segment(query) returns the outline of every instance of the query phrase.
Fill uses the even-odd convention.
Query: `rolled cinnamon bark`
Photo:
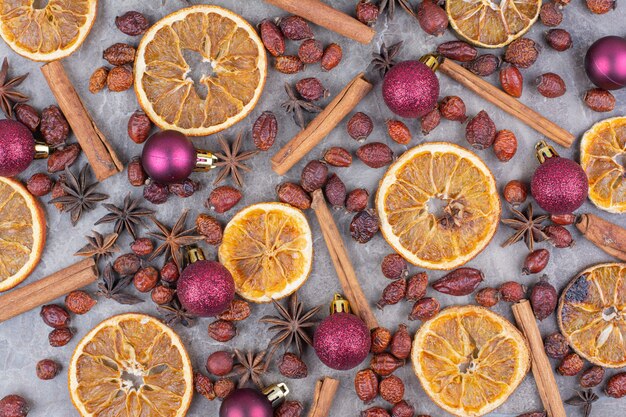
[[[592,214],[583,214],[577,219],[576,226],[583,236],[589,240],[595,245],[610,255],[626,262],[626,229]]]

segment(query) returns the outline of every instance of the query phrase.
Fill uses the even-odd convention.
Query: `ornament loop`
[[[553,147],[549,145],[543,140],[535,144],[536,156],[540,163],[542,164],[548,159],[556,157],[559,157],[559,155]]]
[[[282,383],[274,384],[266,388],[261,392],[265,395],[272,405],[272,407],[276,407],[280,403],[283,401],[290,391],[286,384]]]
[[[35,142],[35,150],[34,159],[45,159],[49,156],[50,152],[50,148],[47,144],[39,142]]]
[[[427,54],[422,56],[419,60],[421,62],[427,66],[435,73],[441,63],[441,59],[440,55],[436,54]]]
[[[195,245],[187,247],[187,253],[188,263],[191,264],[206,259],[202,249]]]
[[[208,171],[216,167],[215,163],[218,161],[218,158],[212,153],[206,150],[196,149],[196,164],[194,170],[196,172]]]
[[[330,314],[341,313],[350,313],[351,311],[350,305],[347,299],[345,299],[341,294],[335,294],[332,302],[330,308]]]

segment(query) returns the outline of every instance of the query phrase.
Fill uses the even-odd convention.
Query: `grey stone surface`
[[[252,162],[254,173],[246,176],[243,201],[233,210],[219,217],[224,223],[240,208],[253,203],[275,199],[274,187],[284,180],[298,181],[300,168],[309,160],[318,157],[326,146],[340,145],[355,151],[358,145],[346,135],[344,122],[314,151],[282,179],[270,170],[269,157],[298,131],[291,117],[284,115],[279,105],[284,98],[283,82],[293,83],[304,76],[318,76],[334,95],[351,77],[368,66],[370,56],[384,40],[388,45],[402,39],[405,45],[398,59],[415,59],[455,36],[449,30],[443,38],[428,37],[409,16],[398,9],[394,22],[382,17],[376,28],[378,33],[372,45],[360,45],[318,27],[314,28],[316,36],[325,43],[336,41],[344,47],[344,60],[337,69],[328,73],[311,64],[302,75],[286,76],[270,70],[264,95],[251,116],[223,134],[230,139],[242,129],[247,132],[261,111],[272,109],[279,117],[280,135],[273,149],[256,157]],[[527,35],[545,46],[537,64],[523,72],[526,79],[522,101],[563,126],[579,137],[595,122],[605,118],[625,114],[626,90],[615,92],[618,104],[615,111],[607,114],[593,113],[584,106],[581,97],[590,84],[581,68],[586,47],[603,35],[624,35],[624,10],[620,8],[603,16],[592,15],[579,0],[565,8],[563,27],[573,32],[574,48],[561,54],[550,50],[542,39],[545,27],[538,22]],[[157,314],[155,305],[149,301],[135,307],[122,306],[102,298],[89,315],[72,318],[77,334],[68,346],[54,349],[47,344],[48,329],[34,310],[0,325],[0,397],[12,393],[23,394],[33,405],[31,417],[78,417],[70,401],[65,373],[50,381],[39,381],[35,375],[35,363],[48,356],[66,365],[78,340],[99,321],[118,313],[134,311]],[[142,147],[128,140],[125,127],[129,115],[139,107],[133,92],[90,94],[87,89],[89,76],[93,70],[106,63],[101,59],[102,50],[114,42],[139,42],[120,33],[114,26],[114,16],[135,8],[155,20],[186,5],[183,0],[119,1],[100,1],[98,20],[82,48],[65,61],[67,71],[99,126],[114,145],[124,162],[139,154]],[[499,163],[490,150],[479,153],[493,171],[500,188],[512,179],[528,180],[538,163],[533,155],[533,146],[542,136],[478,97],[441,74],[441,95],[459,95],[465,100],[470,116],[485,108],[499,127],[514,130],[520,142],[519,152],[509,164]],[[94,222],[105,213],[102,207],[86,215],[75,228],[70,226],[69,218],[47,204],[48,240],[41,263],[26,283],[32,282],[73,262],[73,253],[81,247]],[[200,320],[194,328],[177,328],[193,359],[193,367],[202,368],[209,353],[224,348],[263,349],[271,336],[256,320],[273,311],[271,305],[254,306],[252,317],[239,326],[239,335],[225,346],[208,339],[206,327],[210,320]],[[365,245],[355,244],[348,235],[350,215],[337,210],[335,216],[366,294],[373,304],[388,281],[380,274],[379,261],[391,250],[380,235]],[[489,247],[468,265],[485,271],[486,285],[495,286],[507,280],[518,280],[529,286],[537,277],[521,277],[520,266],[526,251],[522,243],[506,248],[499,246],[512,231],[503,225]],[[356,416],[365,407],[353,392],[353,372],[335,372],[322,365],[309,348],[304,356],[311,371],[307,379],[287,382],[292,390],[291,398],[311,404],[315,380],[324,374],[340,378],[341,389],[331,412],[332,416]],[[340,288],[317,223],[312,213],[308,213],[314,236],[314,270],[300,293],[307,306],[326,305]],[[577,244],[573,249],[551,249],[552,258],[546,272],[557,287],[561,288],[580,270],[597,263],[613,261],[611,257],[597,249],[574,231]],[[39,70],[40,65],[18,56],[0,42],[0,56],[8,56],[15,74],[31,72],[22,89],[31,94],[33,105],[40,109],[55,102]],[[158,209],[158,218],[171,225],[183,209],[191,209],[192,217],[207,210],[202,206],[212,187],[212,174],[195,174],[193,178],[202,182],[202,190],[187,200],[173,198]],[[530,374],[507,402],[491,415],[495,417],[510,417],[541,408],[533,378]],[[357,109],[369,113],[377,124],[371,140],[386,141],[398,155],[408,148],[392,143],[385,135],[384,120],[393,116],[382,102],[379,82],[375,89]],[[406,382],[406,397],[420,413],[439,417],[446,414],[429,401],[408,364],[396,373]],[[463,124],[445,121],[427,137],[422,137],[417,121],[407,120],[414,136],[410,146],[426,141],[443,140],[466,146]],[[373,193],[384,171],[371,169],[356,161],[351,168],[336,170],[349,188],[364,187]],[[220,0],[213,3],[233,9],[255,24],[264,18],[284,14],[259,0]],[[568,92],[559,99],[545,99],[536,92],[532,80],[548,70],[560,74],[567,84]],[[110,201],[119,204],[127,193],[140,197],[141,190],[129,186],[124,173],[105,181],[100,188],[111,195]],[[406,319],[411,307],[407,302],[375,312],[382,325],[394,328]],[[626,415],[626,402],[600,396],[592,415]],[[217,415],[219,404],[199,397],[194,400],[188,415],[194,417]],[[576,378],[556,376],[563,399],[572,396],[577,385]],[[593,212],[626,227],[626,216],[599,212],[587,201],[579,212]],[[473,297],[452,297],[437,295],[444,305],[473,303]],[[217,149],[215,137],[195,139],[197,146],[213,150]],[[351,13],[356,0],[332,0],[332,5]],[[20,177],[25,180],[33,173],[45,170],[45,162],[37,161]],[[552,316],[540,324],[543,334],[556,330],[556,319]],[[562,156],[578,158],[578,141],[571,149],[557,148]],[[269,384],[283,380],[274,367],[264,381]],[[509,305],[501,302],[494,310],[512,319]],[[582,416],[581,411],[567,406],[567,416]],[[209,259],[215,256],[215,248],[205,247]],[[440,278],[444,272],[429,272],[431,279]],[[410,322],[410,330],[415,333],[420,323]],[[128,250],[128,240],[120,242],[124,250]],[[103,225],[96,230],[107,231],[111,228]],[[288,48],[295,53],[296,46],[293,42]],[[493,75],[488,81],[498,83]],[[380,398],[375,404],[385,406]]]

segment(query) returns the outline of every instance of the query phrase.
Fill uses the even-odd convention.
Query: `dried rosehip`
[[[308,192],[312,192],[323,187],[327,180],[328,174],[328,168],[326,164],[317,160],[311,160],[303,169],[301,175],[301,180],[300,182],[303,189]]]
[[[399,279],[389,283],[383,291],[380,299],[376,304],[379,309],[383,309],[387,305],[394,305],[398,303],[404,299],[406,292],[407,283],[405,279]]]
[[[527,255],[524,262],[522,270],[522,274],[526,275],[540,273],[547,265],[550,257],[550,253],[545,249],[537,249]]]
[[[385,377],[391,375],[394,371],[403,366],[405,362],[395,357],[389,353],[381,353],[379,354],[374,354],[372,358],[370,363],[370,367],[377,375]]]
[[[354,383],[355,391],[360,400],[367,404],[371,403],[375,399],[378,394],[378,378],[372,369],[365,369],[357,372],[354,379]]]
[[[285,37],[288,39],[297,41],[306,39],[313,38],[313,33],[307,21],[299,16],[288,16],[280,19],[279,24],[281,30]]]
[[[374,4],[369,0],[361,0],[357,3],[356,10],[356,16],[359,21],[367,25],[371,26],[375,24],[378,18],[379,14],[379,7],[375,4]]]
[[[515,134],[509,130],[504,129],[497,132],[493,145],[493,149],[496,156],[500,161],[504,162],[508,162],[516,154],[517,150],[517,140]]]
[[[404,396],[404,384],[400,378],[394,375],[392,375],[380,381],[379,387],[380,395],[383,399],[392,404],[396,404],[402,400]]]
[[[557,248],[565,248],[572,247],[575,243],[570,232],[564,227],[559,225],[549,225],[543,228],[544,233],[548,236],[548,240]]]
[[[108,74],[107,79],[107,86],[110,91],[115,92],[120,92],[125,91],[129,89],[133,86],[133,72],[131,67],[126,65],[122,66],[117,66],[111,69]]]
[[[587,7],[592,13],[597,14],[604,14],[616,8],[616,0],[586,0]]]
[[[428,277],[425,272],[421,272],[414,275],[408,279],[406,295],[405,296],[408,301],[417,301],[423,298],[426,294],[427,287],[428,283]]]
[[[40,311],[40,315],[46,325],[56,329],[65,328],[69,326],[71,319],[69,313],[62,307],[58,305],[52,304],[42,306]]]
[[[51,198],[54,199],[58,197],[64,196],[68,195],[63,188],[62,185],[65,181],[65,175],[61,174],[58,180],[54,185],[51,192]],[[60,203],[54,203],[54,205],[59,211],[63,210],[64,206],[64,204]]]
[[[584,100],[585,104],[592,110],[596,112],[608,112],[614,110],[616,102],[614,95],[608,91],[600,88],[592,88],[585,93]]]
[[[324,152],[323,159],[327,164],[332,166],[339,167],[349,167],[352,162],[352,157],[350,153],[345,148],[339,147],[331,147]]]
[[[255,146],[262,151],[266,151],[270,149],[274,143],[278,132],[278,125],[276,117],[272,111],[264,111],[254,123],[252,129],[252,136]]]
[[[536,78],[536,83],[538,92],[543,96],[549,98],[554,98],[562,96],[566,91],[566,87],[565,83],[562,78],[558,75],[554,73],[545,73]]]
[[[107,67],[100,67],[94,71],[90,77],[88,89],[93,95],[103,90],[106,86],[109,70]]]
[[[523,299],[526,295],[526,288],[522,285],[517,282],[513,281],[509,281],[500,285],[499,289],[501,298],[504,301],[513,303],[518,302]]]
[[[65,298],[65,305],[68,310],[75,314],[80,315],[86,314],[88,312],[96,305],[97,301],[92,297],[86,291],[76,290],[69,293]]]
[[[47,164],[47,169],[49,173],[53,173],[63,171],[67,167],[72,166],[77,159],[81,151],[81,146],[77,143],[72,143],[72,144],[58,148],[48,157]]]
[[[384,257],[381,263],[381,268],[383,275],[387,278],[394,280],[408,276],[408,265],[405,259],[397,253],[392,253],[394,254],[389,254]]]
[[[429,297],[425,297],[415,302],[412,308],[411,312],[407,318],[412,321],[417,320],[425,321],[433,317],[439,313],[440,309],[440,303],[435,298]]]
[[[507,183],[503,191],[503,196],[506,201],[513,206],[517,206],[523,203],[527,199],[528,193],[528,188],[526,184],[520,181],[516,180],[512,180]]]
[[[390,349],[390,353],[397,358],[402,360],[407,359],[410,355],[412,344],[412,340],[407,327],[405,324],[400,324],[397,331],[394,334],[391,342]]]
[[[53,360],[49,359],[43,359],[38,362],[36,366],[36,373],[38,378],[42,380],[50,380],[54,378],[59,372],[61,368],[59,364]]]
[[[238,299],[234,299],[231,303],[230,307],[225,311],[219,314],[218,319],[229,321],[240,321],[244,320],[250,316],[251,312],[249,303],[243,300]]]
[[[582,359],[578,354],[574,353],[568,353],[562,360],[560,364],[557,368],[558,373],[564,376],[574,376],[581,372],[584,365],[584,361]]]
[[[304,409],[303,405],[297,401],[285,401],[277,407],[274,413],[274,417],[300,417]]]
[[[553,313],[556,307],[558,299],[558,295],[556,289],[547,281],[547,277],[545,276],[540,279],[540,281],[533,286],[530,296],[530,300],[533,311],[538,320],[542,321]]]
[[[360,417],[390,417],[390,415],[384,408],[380,407],[372,407],[368,409],[361,412]]]
[[[148,266],[141,269],[136,272],[133,278],[133,283],[136,288],[139,292],[146,293],[152,291],[156,286],[159,280],[159,272],[153,266]]]
[[[356,152],[356,156],[367,166],[373,168],[381,168],[389,164],[393,161],[393,152],[389,146],[381,142],[373,142],[361,146]]]
[[[494,142],[496,134],[496,128],[494,123],[485,110],[481,110],[475,117],[470,120],[466,127],[466,139],[474,149],[482,150],[489,148]]]
[[[504,59],[505,61],[515,65],[520,68],[528,68],[535,63],[542,48],[534,41],[528,38],[523,37],[515,40],[510,44],[508,46],[505,52]]]
[[[298,81],[295,86],[297,91],[304,100],[311,101],[316,101],[320,99],[328,97],[329,92],[322,84],[319,79],[312,77],[308,77],[310,78],[305,78]]]
[[[499,67],[502,61],[498,57],[493,54],[483,54],[471,61],[466,63],[463,65],[466,69],[479,76],[484,77],[488,76],[494,73]]]
[[[200,187],[199,183],[188,178],[174,183],[167,184],[168,192],[179,197],[183,198],[187,198],[193,195]]]
[[[151,292],[151,298],[154,303],[158,305],[164,305],[169,303],[173,300],[175,293],[175,289],[167,287],[163,285],[157,285]]]
[[[119,275],[124,276],[133,275],[138,271],[141,266],[141,260],[135,253],[130,253],[119,256],[113,263],[113,268]]]
[[[153,252],[154,248],[154,243],[148,238],[139,238],[131,243],[130,247],[134,254],[138,256],[145,256],[149,255]]]
[[[420,26],[427,34],[437,36],[442,36],[449,24],[448,17],[445,11],[433,0],[424,0],[417,6],[416,13],[417,19]]]
[[[145,33],[150,26],[150,23],[146,17],[142,14],[136,11],[130,11],[120,16],[116,16],[115,23],[118,29],[123,33],[130,36],[137,36]]]
[[[605,393],[610,397],[617,398],[621,398],[626,396],[626,372],[622,372],[614,375],[609,379],[605,387]]]
[[[152,123],[146,114],[142,111],[135,111],[129,119],[127,129],[128,135],[133,142],[140,144],[144,142],[149,137],[152,127]]]
[[[321,61],[321,66],[324,70],[329,71],[333,69],[338,66],[342,59],[343,55],[341,46],[335,43],[330,43],[324,50],[323,55]]]
[[[481,306],[486,307],[492,307],[496,305],[499,301],[500,294],[498,289],[490,287],[488,287],[480,290],[476,293],[475,298],[476,302]]]
[[[276,57],[284,54],[285,50],[285,42],[283,34],[275,23],[268,19],[265,19],[259,24],[260,36],[265,47],[271,55]]]
[[[135,58],[136,50],[133,46],[123,43],[117,43],[104,50],[103,55],[103,59],[104,59],[114,66],[122,66],[134,62]]]
[[[371,333],[371,349],[370,349],[372,353],[381,353],[385,351],[391,342],[392,336],[391,332],[386,328],[382,327],[378,327],[373,329]]]
[[[53,105],[46,108],[42,111],[40,125],[40,131],[46,143],[51,146],[56,147],[62,145],[68,137],[70,129],[69,125],[65,117],[61,111],[57,106]]]
[[[199,214],[195,222],[198,233],[204,237],[206,242],[212,245],[217,245],[221,243],[223,234],[222,227],[220,223],[212,216],[205,214]]]
[[[556,3],[552,2],[546,2],[541,6],[540,13],[540,19],[542,23],[546,26],[551,27],[555,27],[560,25],[563,19],[563,14],[560,7],[558,7]]]
[[[16,119],[27,127],[32,133],[36,132],[39,126],[41,120],[40,116],[37,111],[31,106],[25,103],[17,103],[14,107],[14,111]]]
[[[346,198],[346,189],[345,185],[341,179],[333,172],[328,178],[327,182],[324,186],[324,194],[328,203],[335,208],[344,207]]]
[[[576,220],[576,215],[575,215],[571,213],[566,213],[568,214],[551,214],[550,216],[550,220],[555,224],[564,226],[573,224]]]
[[[0,400],[0,417],[26,417],[30,410],[30,407],[26,400],[20,396],[16,395],[8,395]]]
[[[569,32],[563,29],[558,28],[548,30],[545,35],[546,41],[550,47],[557,51],[561,52],[571,48],[572,44],[572,38]]]
[[[320,41],[313,39],[308,39],[302,42],[298,50],[298,56],[304,64],[313,64],[321,61],[324,51],[322,43]]]
[[[346,210],[350,212],[357,212],[365,210],[367,208],[369,197],[369,193],[366,189],[362,189],[362,188],[353,190],[347,194],[346,201]]]
[[[391,417],[414,417],[414,407],[409,404],[404,400],[402,400],[394,405],[391,413]],[[419,417],[429,417],[423,415]]]
[[[410,131],[406,124],[401,121],[397,120],[387,120],[386,123],[387,131],[391,139],[395,142],[404,145],[408,144],[412,139]]]
[[[604,377],[605,373],[605,369],[599,366],[594,365],[584,371],[581,375],[579,381],[581,387],[586,388],[592,388],[599,385],[602,381]]]
[[[209,377],[206,376],[198,372],[194,373],[194,388],[196,392],[204,397],[210,401],[214,400],[216,396],[214,390],[214,386]]]
[[[286,352],[281,359],[280,364],[279,362],[278,367],[280,374],[287,378],[292,379],[299,379],[306,378],[308,374],[308,368],[306,364],[296,355],[290,352]]]
[[[357,213],[353,218],[350,224],[350,232],[353,239],[359,243],[366,243],[373,238],[373,237],[378,231],[380,227],[380,222],[378,216],[368,209]]]
[[[206,204],[208,208],[213,210],[218,213],[223,213],[229,210],[237,204],[241,200],[242,196],[240,191],[230,186],[221,186],[214,189],[210,194]]]
[[[568,354],[570,350],[569,345],[566,339],[561,333],[557,332],[549,335],[544,339],[544,348],[547,356],[554,359],[562,359]]]
[[[456,96],[446,96],[439,104],[439,109],[441,113],[441,116],[448,120],[457,121],[463,123],[467,120],[466,111],[466,107],[464,101],[460,97]]]
[[[133,186],[143,186],[148,178],[147,174],[144,170],[141,161],[139,157],[135,157],[128,163],[127,170],[127,174],[129,183]]]
[[[499,80],[503,90],[508,94],[512,96],[517,98],[521,97],[523,90],[523,77],[520,71],[515,65],[511,64],[505,64],[501,69],[499,75]]]
[[[235,383],[231,380],[226,378],[222,378],[216,381],[214,385],[214,389],[216,397],[223,400],[225,398],[233,392],[235,388]]]
[[[467,62],[471,61],[476,58],[478,53],[477,49],[473,46],[463,41],[450,41],[440,44],[437,48],[437,53],[447,58],[458,61],[463,62]]]
[[[439,125],[441,120],[441,113],[438,105],[420,119],[420,124],[421,130],[424,135],[427,135]]]
[[[48,335],[49,343],[52,347],[61,347],[67,345],[71,340],[74,334],[74,333],[71,329],[66,327],[67,328],[63,328],[55,329]]]
[[[366,114],[361,112],[356,112],[350,119],[347,124],[347,132],[351,137],[359,142],[363,142],[372,132],[374,127],[372,119]]]
[[[208,325],[208,335],[216,341],[221,342],[226,342],[230,340],[235,337],[237,333],[235,324],[233,322],[224,320],[216,320]]]
[[[225,376],[231,372],[233,368],[234,364],[234,356],[231,352],[223,351],[217,351],[208,356],[206,363],[206,368],[209,373],[218,376]]]
[[[47,175],[43,173],[36,173],[29,178],[26,184],[28,191],[33,195],[39,197],[43,196],[47,194],[51,191],[53,186],[53,182],[51,178]]]
[[[289,204],[304,211],[305,210],[311,207],[311,198],[307,192],[299,185],[294,183],[287,182],[280,184],[277,188],[277,192],[278,198],[281,202]]]
[[[432,287],[435,290],[442,293],[457,296],[462,296],[471,294],[484,279],[484,274],[479,270],[467,267],[459,268],[449,273],[443,277],[433,282]]]
[[[164,264],[160,271],[160,275],[162,280],[168,283],[174,283],[178,280],[179,276],[179,270],[175,263],[170,260]]]

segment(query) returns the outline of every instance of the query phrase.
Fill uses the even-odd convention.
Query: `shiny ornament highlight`
[[[280,403],[289,392],[289,390],[285,384],[281,383],[268,387],[261,392],[255,389],[248,388],[238,389],[234,391],[222,402],[219,413],[219,417],[273,417],[274,413],[273,407]]]
[[[618,36],[608,36],[599,39],[591,45],[586,54],[584,62],[585,66],[585,70],[590,80],[597,86],[604,89],[611,90],[619,89],[626,86],[626,39]]]

